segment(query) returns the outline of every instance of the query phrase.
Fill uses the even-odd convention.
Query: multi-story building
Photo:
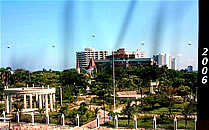
[[[172,58],[171,65],[171,69],[172,69],[176,70],[177,68],[177,64],[176,66],[177,62],[176,64],[176,58],[174,58],[176,57]]]
[[[89,64],[91,58],[93,58],[95,60],[102,60],[106,59],[107,54],[108,56],[108,51],[106,50],[95,50],[92,48],[88,47],[83,50],[85,51],[76,52],[76,58],[79,64],[80,69],[86,68]],[[77,64],[76,66],[78,66]]]
[[[165,65],[164,62],[164,54],[162,53],[161,52],[158,56],[158,61],[157,62],[160,66]]]
[[[116,55],[131,55],[135,57],[133,58],[142,58],[146,57],[145,52],[141,52],[138,48],[136,51],[126,51],[125,48],[122,48],[118,49],[119,50],[113,52],[115,56]]]
[[[133,55],[136,57],[134,58],[142,58],[146,57],[145,52],[141,52],[138,48],[136,51],[127,51],[126,54]]]
[[[153,63],[153,58],[144,58],[145,54],[146,53],[141,53],[139,50],[135,51],[131,51],[127,52],[123,47],[122,49],[118,49],[117,51],[112,52],[113,55],[110,55],[106,57],[106,60],[95,60],[96,67],[97,66],[102,66],[104,68],[111,68],[112,66],[113,61],[113,57],[114,55],[114,61],[115,67],[127,67],[131,66],[146,65],[152,65]]]
[[[171,65],[172,57],[173,56],[169,56],[169,67],[167,68],[171,69],[172,63]]]
[[[155,63],[159,64],[158,63],[158,55],[153,55],[154,64]]]
[[[168,68],[169,69],[176,69],[177,68],[176,65],[176,58],[173,57],[168,54],[159,53],[161,54],[157,55],[153,55],[154,62],[155,62],[160,66],[166,65]]]
[[[187,67],[188,72],[193,72],[193,65],[192,67],[191,65]]]
[[[170,58],[169,54],[165,54],[164,57],[164,65],[165,65],[169,68],[167,69],[171,69],[171,67],[170,64],[171,66],[170,61],[171,63],[169,56]]]

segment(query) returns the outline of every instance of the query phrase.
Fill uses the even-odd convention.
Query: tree
[[[192,114],[195,110],[196,104],[192,101],[188,104],[184,104],[184,108],[181,113],[182,113],[183,116],[184,114],[185,125],[185,129],[187,129],[187,126],[188,116]]]
[[[1,83],[5,83],[5,75],[6,69],[4,68],[0,68],[0,77]]]
[[[0,104],[0,113],[2,113],[3,112],[5,108],[4,107],[5,105],[4,104]]]
[[[80,105],[79,109],[77,110],[80,111],[81,115],[81,116],[85,114],[88,109],[87,108],[88,104],[87,104],[84,102],[83,101]]]
[[[136,108],[136,105],[135,104],[131,105],[132,100],[128,100],[127,103],[128,104],[124,107],[123,108],[121,112],[122,115],[126,115],[128,119],[128,126],[130,126],[130,120],[132,116],[133,116],[136,111],[135,112]]]
[[[73,95],[73,92],[74,86],[70,84],[70,85],[63,86],[63,90],[62,88],[63,92],[62,90],[63,95],[63,99],[66,100],[67,100],[71,103],[72,103],[76,100],[75,99]]]
[[[188,95],[191,94],[190,88],[187,86],[180,86],[178,90],[178,95],[182,96],[184,99],[184,103],[186,99],[187,94]]]
[[[88,123],[89,118],[91,114],[90,115],[90,111],[87,110],[85,113],[85,117],[86,117]]]
[[[76,123],[76,117],[78,113],[80,116],[80,112],[76,109],[74,109],[68,113],[68,118],[70,118],[70,122],[71,120],[73,124],[76,125],[77,121]]]
[[[61,114],[68,115],[68,106],[66,105],[64,106],[62,106],[59,111],[60,114],[63,115]]]
[[[86,88],[89,84],[88,82],[89,78],[83,74],[81,72],[80,74],[76,71],[78,70],[72,69],[67,69],[69,70],[65,70],[61,73],[60,78],[60,82],[62,86],[66,86],[69,85],[67,86],[72,87],[73,94],[76,96],[77,96],[79,92],[83,92],[87,89]]]
[[[112,117],[112,121],[114,121],[116,115],[119,115],[119,113],[111,111],[108,113],[109,114],[107,115]]]
[[[154,97],[155,103],[157,103],[161,105],[163,107],[168,107],[168,106],[170,99],[167,93],[166,92],[163,92],[153,95]]]
[[[99,108],[95,108],[94,111],[94,116],[96,119],[98,112],[99,114]]]
[[[150,105],[152,109],[153,107],[154,109],[154,106],[157,102],[156,97],[155,99],[156,95],[150,94],[148,95],[146,95],[148,96],[144,98],[144,101],[145,103]]]
[[[15,84],[16,82],[15,87],[19,87],[21,86],[16,86],[17,84],[21,84],[25,86],[27,86],[25,85],[29,83],[29,71],[27,70],[21,69],[17,69],[17,71],[16,69],[14,73],[13,76],[14,74]]]
[[[3,97],[4,93],[3,95],[4,87],[3,83],[0,83],[0,101],[3,100]]]
[[[39,107],[38,110],[39,114],[40,113],[42,119],[42,114],[44,113],[45,109],[45,108],[40,109]]]
[[[112,109],[112,105],[114,102],[114,98],[112,96],[108,95],[109,96],[105,96],[105,104],[107,104],[110,108],[111,109]]]
[[[172,112],[172,108],[173,109],[176,102],[176,101],[170,98],[169,97],[168,104],[168,108],[170,115],[168,116],[170,116]]]
[[[58,101],[56,101],[54,107],[56,111],[57,113],[58,111],[58,110],[60,107]]]
[[[113,94],[112,78],[112,76],[107,72],[99,72],[99,74],[98,72],[92,80],[92,82],[90,88],[92,93],[97,95],[97,97],[98,95],[100,99],[102,99],[104,94],[110,96],[112,94]],[[104,88],[104,92],[103,90]]]
[[[11,70],[12,70],[11,67],[8,67],[4,68],[0,68],[0,77],[1,83],[4,83],[4,85],[12,85],[14,81],[13,78]]]

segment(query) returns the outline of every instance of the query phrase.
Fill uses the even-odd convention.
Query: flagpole
[[[114,94],[114,112],[115,110],[115,101],[116,103],[115,94],[116,94],[115,91],[115,73],[114,60],[114,51],[111,52],[113,52],[112,56],[113,54],[113,65],[112,63],[113,67],[112,65],[113,69],[113,80]]]

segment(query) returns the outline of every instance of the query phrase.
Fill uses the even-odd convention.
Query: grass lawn
[[[169,109],[166,107],[162,107],[155,105],[155,108],[153,109],[150,107],[149,106],[144,108],[143,111],[143,113],[158,114],[160,114],[164,112],[167,113],[169,112]],[[183,114],[181,112],[183,109],[184,108],[184,104],[182,103],[176,103],[173,108],[172,110],[172,114]]]
[[[152,126],[153,117],[145,117],[141,118],[137,120],[137,124],[138,128],[143,128],[150,129],[154,126]],[[157,128],[164,128],[168,130],[173,130],[174,124],[173,119],[170,119],[170,120],[163,123],[159,123],[157,120]],[[128,120],[125,118],[119,118],[118,125],[118,127],[129,128],[134,128],[134,123],[133,119],[131,120],[130,121],[130,126],[128,126]],[[194,120],[188,120],[187,127],[188,130],[194,130]],[[184,129],[184,127],[185,121],[181,119],[178,119],[178,129]],[[114,125],[114,122],[112,121],[109,122],[103,125],[103,126],[112,127],[113,129]]]

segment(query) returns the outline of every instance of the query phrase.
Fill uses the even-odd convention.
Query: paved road
[[[104,117],[104,110],[101,110],[100,108],[99,113],[100,114],[98,114],[100,118],[99,119],[100,126],[102,123],[103,125],[105,121],[106,122],[110,121],[108,116],[108,112],[106,110],[105,113],[105,120]],[[96,123],[97,123],[96,119],[80,127],[83,128],[87,128],[91,129],[96,128]]]
[[[105,123],[103,122],[106,122],[110,121],[109,118],[108,113],[110,112],[106,111],[105,112],[105,121],[104,120],[104,110],[101,110],[100,108],[99,113],[99,118],[100,116],[99,121],[100,125],[103,124]],[[87,128],[91,129],[96,128],[96,123],[97,123],[96,119],[80,127],[83,128]],[[121,107],[117,109],[113,112],[117,112],[120,113],[123,107]],[[94,106],[93,105],[93,109],[95,107],[95,108],[99,106]]]
[[[30,123],[10,123],[10,128],[12,128],[14,130],[68,130],[72,128],[72,127],[67,126],[63,126],[52,124],[48,125],[44,124],[36,123],[33,125]],[[0,122],[0,130],[1,128],[5,129],[3,128],[7,129],[6,128],[8,129],[9,128],[9,124],[7,121],[6,123]]]

